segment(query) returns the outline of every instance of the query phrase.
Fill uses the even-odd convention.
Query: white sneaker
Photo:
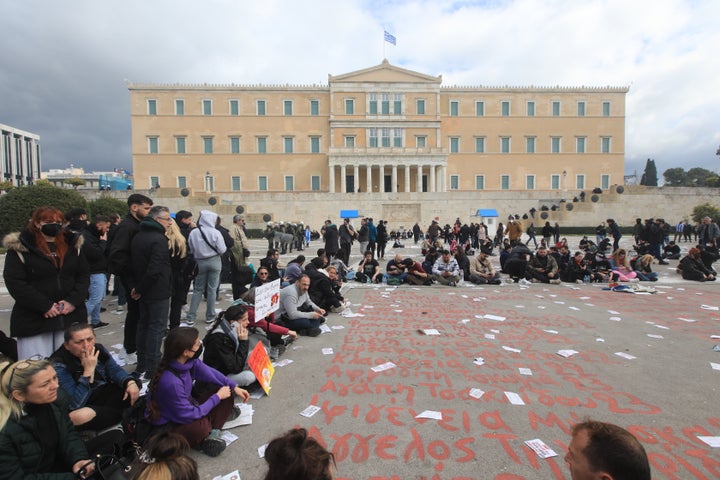
[[[533,282],[526,280],[528,279],[522,278],[518,281],[518,284],[523,285],[531,285],[532,283]]]

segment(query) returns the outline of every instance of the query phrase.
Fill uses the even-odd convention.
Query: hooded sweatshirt
[[[215,213],[207,210],[202,210],[197,223],[197,227],[190,232],[189,239],[189,244],[191,252],[196,260],[209,258],[221,255],[226,251],[226,245],[222,235],[215,227],[217,216]]]

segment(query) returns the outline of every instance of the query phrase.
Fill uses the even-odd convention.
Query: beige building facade
[[[624,175],[626,87],[444,87],[441,76],[432,76],[400,68],[383,61],[380,65],[341,75],[329,75],[327,85],[278,86],[228,85],[150,85],[130,84],[133,166],[136,189],[156,187],[186,189],[185,194],[202,193],[322,192],[329,193],[422,193],[504,191],[576,191],[622,184]]]

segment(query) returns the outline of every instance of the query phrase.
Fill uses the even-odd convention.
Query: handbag
[[[115,455],[108,454],[104,455],[98,455],[95,461],[95,472],[94,477],[105,480],[126,480],[131,478],[134,467],[132,463],[129,459]]]

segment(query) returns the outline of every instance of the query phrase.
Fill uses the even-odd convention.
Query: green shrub
[[[720,209],[717,208],[708,203],[707,203],[696,206],[693,210],[692,216],[693,222],[699,222],[706,216],[710,218],[715,221],[720,221]]]
[[[72,208],[87,208],[87,203],[84,197],[77,192],[52,186],[49,182],[38,182],[38,184],[11,189],[7,194],[0,197],[0,237],[8,233],[21,230],[26,227],[34,209],[41,206],[51,206],[65,212]]]
[[[128,211],[128,207],[126,202],[109,196],[104,196],[88,202],[88,219],[91,220],[97,215],[104,215],[108,216],[114,213],[118,214],[123,218]]]

